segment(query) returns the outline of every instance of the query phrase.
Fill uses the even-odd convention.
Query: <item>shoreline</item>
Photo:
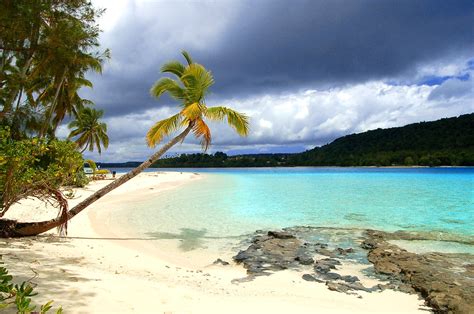
[[[69,238],[59,238],[50,233],[33,238],[1,240],[3,260],[16,280],[25,280],[32,277],[39,293],[36,302],[54,299],[56,304],[64,307],[66,313],[115,312],[217,313],[252,312],[263,312],[286,313],[291,312],[312,313],[316,310],[331,313],[351,312],[358,313],[399,312],[416,313],[427,310],[417,296],[389,290],[376,293],[361,292],[362,300],[355,296],[329,291],[324,284],[317,284],[301,279],[301,273],[293,270],[287,270],[246,282],[236,283],[232,280],[247,277],[246,270],[229,259],[238,252],[231,252],[227,255],[209,256],[205,249],[194,252],[179,252],[176,239],[160,241],[163,250],[151,252],[147,242],[151,240],[124,237],[107,228],[106,217],[112,215],[116,205],[127,206],[133,199],[156,195],[167,190],[192,182],[193,173],[163,173],[147,172],[130,181],[131,187],[118,189],[94,204],[72,220],[69,226]],[[99,187],[99,182],[80,190],[73,203]],[[218,257],[231,264],[226,266],[212,263]],[[24,207],[24,215],[32,204],[25,202],[18,207]],[[38,205],[33,202],[33,208]]]
[[[148,172],[158,172],[162,171],[167,172],[178,172],[182,170],[185,172],[189,172],[186,170],[213,169],[263,169],[300,168],[334,168],[349,169],[353,168],[370,169],[427,169],[441,169],[445,168],[450,169],[464,169],[462,168],[473,169],[474,166],[450,166],[446,165],[440,166],[424,166],[420,165],[408,166],[400,165],[398,166],[284,166],[262,167],[247,167],[249,166],[241,167],[162,167],[154,168],[150,167]],[[104,166],[104,169],[133,169],[133,167],[112,167]]]

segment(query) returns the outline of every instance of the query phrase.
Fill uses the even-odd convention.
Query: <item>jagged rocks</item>
[[[251,255],[246,252],[248,251],[239,251],[237,255],[233,257],[234,261],[237,261],[235,262],[240,263],[252,257],[251,256]]]
[[[300,264],[305,265],[312,265],[314,263],[314,259],[311,257],[304,254],[302,254],[297,256],[296,255],[295,261],[298,261]]]
[[[220,265],[226,266],[230,264],[229,262],[225,261],[220,258],[216,259],[213,263],[213,265],[217,265],[222,264]]]
[[[290,268],[308,271],[301,278],[306,281],[326,284],[328,289],[342,293],[355,294],[359,291],[371,292],[389,289],[410,293],[418,292],[437,313],[474,313],[474,256],[469,254],[453,254],[433,253],[417,254],[405,251],[388,240],[411,240],[411,236],[402,232],[390,233],[371,230],[359,230],[303,227],[293,227],[282,231],[258,232],[253,238],[248,248],[238,253],[234,258],[235,262],[242,263],[250,276],[234,282],[245,282],[259,275],[268,275],[275,271]],[[374,264],[374,270],[367,270],[369,275],[373,275],[388,282],[365,288],[357,276],[339,274],[339,269],[345,261]],[[415,240],[423,240],[422,235],[414,234]]]
[[[302,279],[307,280],[305,281],[310,281],[315,282],[324,283],[325,281],[315,277],[316,276],[314,276],[310,274],[303,274]]]
[[[354,283],[360,280],[359,279],[357,276],[345,275],[347,276],[341,276],[341,279],[346,282],[350,283]]]
[[[340,265],[341,263],[340,261],[332,258],[326,258],[324,259],[316,260],[314,268],[316,272],[321,273],[327,273],[332,269],[336,269],[336,265]]]
[[[363,247],[369,247],[368,260],[373,263],[376,271],[380,273],[389,275],[393,278],[401,280],[408,288],[400,286],[408,291],[412,288],[424,297],[427,304],[439,313],[474,313],[474,278],[471,267],[474,257],[469,254],[455,254],[433,253],[417,254],[404,250],[397,246],[389,243],[386,239],[402,236],[407,237],[401,233],[391,234],[371,230],[366,232],[369,238],[362,243]]]
[[[270,231],[265,235],[258,235],[253,238],[252,243],[247,249],[238,253],[233,259],[238,263],[242,263],[247,270],[247,273],[252,276],[266,274],[270,271],[275,271],[295,267],[299,265],[306,265],[314,263],[312,259],[304,250],[302,242],[293,235],[287,232],[274,231]]]
[[[279,239],[288,239],[295,238],[295,236],[287,232],[283,231],[268,231],[268,236],[271,237]]]

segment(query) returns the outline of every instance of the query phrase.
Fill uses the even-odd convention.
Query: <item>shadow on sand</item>
[[[34,299],[34,304],[43,304],[52,299],[54,300],[53,309],[56,309],[59,305],[63,305],[65,309],[72,309],[78,307],[87,306],[88,300],[96,295],[92,290],[81,290],[77,289],[77,282],[95,281],[95,278],[88,278],[80,275],[73,269],[86,265],[84,258],[80,256],[76,257],[62,256],[60,254],[53,256],[49,255],[41,250],[41,243],[43,239],[36,238],[16,239],[4,239],[0,242],[1,256],[3,261],[14,279],[14,283],[20,283],[26,281],[30,283],[38,294]]]
[[[72,236],[62,237],[46,235],[40,235],[29,239],[36,242],[44,242],[62,246],[69,245],[70,240],[95,240],[100,241],[104,240],[109,241],[146,241],[169,240],[179,240],[180,243],[178,248],[185,252],[195,250],[195,249],[206,248],[206,240],[237,239],[242,239],[246,237],[246,235],[231,236],[209,236],[207,229],[180,228],[178,233],[162,232],[146,232],[143,237],[76,237]]]

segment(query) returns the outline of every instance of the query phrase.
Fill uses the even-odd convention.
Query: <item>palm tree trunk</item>
[[[67,67],[66,67],[63,72],[61,79],[55,93],[55,95],[50,107],[46,110],[45,115],[45,120],[40,132],[39,137],[43,137],[46,133],[50,124],[51,118],[57,105],[57,103],[60,91],[64,83],[67,71]]]
[[[193,123],[190,123],[184,131],[174,138],[140,165],[126,174],[113,181],[113,182],[102,188],[69,210],[67,214],[67,220],[70,220],[84,209],[105,195],[128,181],[143,171],[156,161],[167,151],[176,144],[183,141],[194,125]],[[37,235],[59,226],[64,223],[64,220],[59,217],[48,221],[34,222],[27,222],[23,223],[10,220],[0,220],[0,237],[21,237]]]
[[[3,106],[2,112],[4,115],[9,114],[13,111],[13,109],[14,103],[17,98],[20,91],[21,90],[22,90],[24,86],[24,82],[22,82],[21,86],[18,89],[12,88],[9,95],[6,100]],[[25,81],[26,75],[33,61],[33,56],[31,56],[26,62],[24,66],[22,67],[19,75],[20,75],[21,80]]]

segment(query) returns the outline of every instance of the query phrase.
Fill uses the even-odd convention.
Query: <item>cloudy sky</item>
[[[99,22],[102,29],[101,44],[112,51],[112,59],[105,64],[102,76],[91,76],[95,88],[83,91],[83,96],[94,101],[97,107],[105,110],[105,121],[109,126],[110,148],[99,156],[93,153],[87,156],[102,161],[142,160],[152,152],[145,144],[144,136],[153,123],[177,112],[176,102],[166,96],[158,101],[149,95],[150,86],[161,77],[159,69],[164,62],[174,59],[181,60],[180,50],[188,50],[196,62],[204,65],[213,72],[216,82],[207,101],[207,105],[226,105],[247,114],[251,119],[250,137],[240,138],[226,125],[212,124],[213,145],[209,152],[222,151],[232,154],[255,152],[297,152],[327,143],[342,135],[378,128],[391,127],[474,112],[474,1],[421,0],[352,0],[212,0],[94,0],[94,5],[108,9]],[[170,153],[200,152],[199,143],[191,137]],[[60,132],[68,134],[64,126]]]

